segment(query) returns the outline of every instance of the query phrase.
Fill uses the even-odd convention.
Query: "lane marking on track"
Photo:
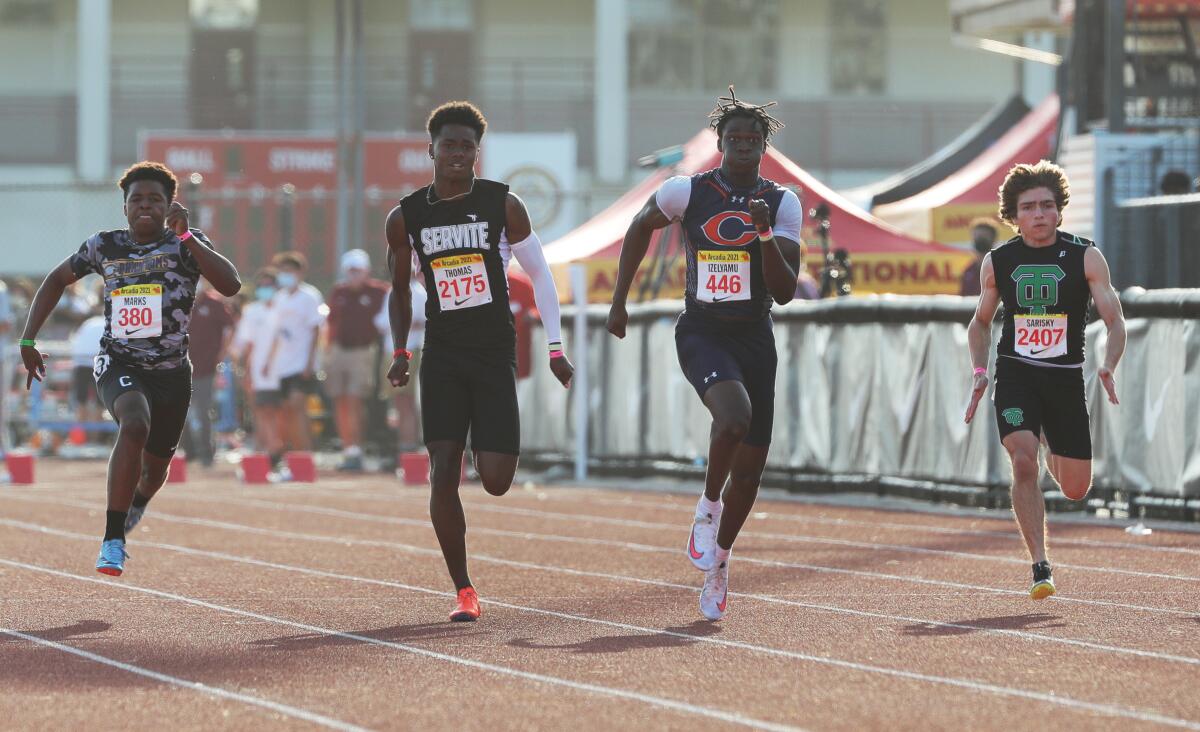
[[[328,728],[350,732],[366,732],[368,729],[303,709],[266,699],[224,689],[158,672],[74,647],[8,628],[0,627],[1,634],[50,648],[133,674],[217,698],[225,699],[270,710],[284,715]]]
[[[1104,652],[1200,666],[1200,658],[1176,655],[1010,629],[1001,629],[966,623],[946,622],[789,600],[788,604],[818,611],[935,627],[959,629],[1020,638],[1039,643],[1050,642]],[[390,581],[276,563],[261,559],[158,542],[137,541],[137,546],[160,549],[193,556],[204,557],[368,584],[393,587],[445,597],[454,597],[455,593]],[[487,599],[486,604],[584,622],[601,624],[655,634],[660,633],[775,655],[807,658],[808,656],[777,648],[645,627]],[[0,519],[0,525],[71,539],[92,542],[95,536],[19,521]],[[654,585],[695,592],[692,586],[663,581],[643,580]],[[604,576],[626,582],[644,579],[617,575]],[[777,599],[773,596],[747,595],[748,598]]]
[[[1109,653],[1144,657],[1164,661],[1200,666],[1200,658],[1104,644],[1080,639],[1073,639],[1012,629],[1001,629],[965,623],[956,623],[867,611],[816,603],[809,603],[777,596],[752,593],[730,592],[731,596],[825,612],[929,626],[968,630],[988,634],[1003,635],[1041,642],[1051,642]],[[616,581],[640,583],[694,592],[696,588],[683,584],[607,573],[587,572],[588,575]],[[8,519],[0,519],[0,525],[86,540],[95,540],[91,536]],[[383,540],[384,546],[432,556],[439,555],[438,550]],[[301,538],[308,541],[343,543],[347,540],[325,535],[288,533],[287,538]],[[522,567],[541,571],[579,573],[584,571],[567,568],[520,562]],[[536,538],[527,533],[490,529],[474,529],[481,533],[497,534],[519,538]],[[410,520],[359,514],[357,518],[385,523],[402,522],[408,524]],[[276,532],[256,527],[234,528],[242,525],[228,525],[217,528],[245,533]],[[183,523],[204,522],[208,520],[173,516],[155,513],[156,517]],[[501,560],[483,555],[483,561],[511,564],[514,560]],[[136,542],[137,545],[166,547],[171,546],[152,542]],[[380,544],[374,540],[352,539],[354,543]],[[675,550],[646,547],[662,553],[676,554]],[[272,502],[244,499],[256,503],[271,504]],[[411,521],[424,527],[426,522]],[[604,540],[585,540],[589,543],[600,542]],[[624,546],[618,542],[610,542],[615,546]]]
[[[889,544],[797,534],[786,534],[745,530],[739,534],[739,539],[756,539],[805,544],[825,544],[877,551],[894,551],[904,553],[924,554],[1017,565],[1028,567],[1028,562],[1023,559],[900,544]],[[612,517],[487,504],[472,500],[463,500],[464,508],[486,512],[568,522],[575,521],[656,530],[680,530],[681,525]],[[1145,578],[1174,580],[1200,583],[1200,577],[1087,565],[1068,564],[1055,562],[1053,567]],[[342,494],[369,500],[390,501],[392,496],[355,493],[343,490]]]
[[[725,711],[672,700],[632,691],[571,680],[517,669],[430,650],[398,642],[383,640],[355,633],[341,631],[219,604],[124,582],[79,575],[30,563],[0,558],[0,564],[15,568],[88,583],[102,585],[170,600],[223,613],[244,617],[327,636],[388,648],[423,657],[533,682],[567,688],[582,692],[634,701],[670,711],[699,716],[752,728],[782,732],[795,732],[801,728],[756,719]]]
[[[571,501],[637,508],[690,511],[691,507],[683,493],[675,493],[683,499],[678,503],[629,497],[615,498],[601,493],[619,492],[621,488],[585,488],[542,484],[532,493],[516,488],[505,495],[515,499]],[[990,538],[1011,540],[1020,546],[1020,535],[1014,531],[954,528],[925,523],[906,523],[795,515],[786,512],[767,510],[769,520],[822,524],[832,526],[891,529],[964,536],[986,536]],[[362,482],[345,480],[329,482],[323,479],[320,485],[278,484],[270,486],[273,492],[292,492],[302,496],[359,498],[369,500],[386,500],[424,498],[407,491],[376,492],[362,490]],[[1133,542],[1092,539],[1075,539],[1068,536],[1054,536],[1050,540],[1050,548],[1066,545],[1119,550],[1184,554],[1200,557],[1200,548],[1138,544]],[[841,510],[882,510],[863,507],[821,503],[816,499],[784,505]],[[1101,529],[1105,528],[1122,529],[1122,524],[1114,523],[1111,528],[1099,523],[1082,523],[1071,521],[1055,521],[1051,516],[1048,521],[1055,526]],[[44,486],[8,486],[8,490],[30,492],[44,492]],[[981,517],[948,515],[954,521],[977,521]],[[634,492],[637,497],[657,495],[653,491]],[[181,486],[172,493],[185,493],[188,487]],[[986,521],[1003,521],[997,517],[982,517]],[[1178,533],[1178,529],[1162,529],[1162,533]],[[778,504],[778,500],[766,498],[763,503]],[[208,491],[209,496],[218,496],[219,486],[216,491]],[[239,495],[230,489],[229,496],[235,497]]]
[[[768,649],[739,642],[693,636],[687,634],[607,621],[596,621],[588,621],[651,634],[665,634],[746,649],[751,648],[766,650],[772,654],[835,667],[966,689],[982,693],[1019,698],[1110,716],[1163,724],[1186,729],[1200,730],[1200,723],[1120,706],[1083,701],[1060,696],[951,677],[944,677],[777,649]],[[270,622],[276,622],[314,632],[383,645],[490,670],[500,668],[519,676],[536,680],[553,679],[550,683],[563,683],[574,688],[577,682],[510,669],[392,642],[331,630],[239,609],[226,607],[154,589],[72,574],[49,568],[0,558],[0,564],[93,583],[110,585]],[[650,697],[707,716],[712,712],[727,716],[717,718],[763,729],[797,729],[758,720],[751,720],[719,710],[713,710]],[[304,573],[366,582],[444,596],[451,593],[366,578],[359,578],[309,569]],[[169,545],[156,544],[160,548],[204,555],[212,554],[230,561],[234,556]],[[574,620],[581,619],[567,614],[521,607],[506,603],[490,603],[514,609],[530,610]],[[255,559],[239,558],[247,563],[290,571],[300,569]],[[94,540],[94,537],[51,529],[43,533],[62,535],[83,540]],[[620,692],[625,698],[644,697],[640,693],[583,684],[588,687]]]
[[[981,592],[1027,597],[1028,593],[1024,591],[925,578],[921,577],[774,560],[739,555],[739,563],[803,570],[829,574],[837,574]],[[238,531],[246,531],[279,538],[298,538],[351,545],[374,546],[424,552],[432,550],[417,546],[381,540],[367,540],[294,533],[225,522],[155,512],[151,515],[166,521]],[[605,545],[630,550],[651,553],[676,554],[677,548],[640,544],[632,542],[565,536],[524,531],[513,533],[517,537],[529,539],[589,545]],[[1191,610],[1140,605],[1059,595],[1055,595],[1046,601],[1051,602],[1108,607],[1192,618],[1196,613]],[[91,503],[66,499],[43,498],[33,502],[43,504],[47,503],[98,511],[101,507]],[[408,525],[429,526],[428,522],[411,519],[396,519],[397,522],[416,522]],[[474,554],[475,559],[502,563],[508,561]],[[389,518],[363,514],[373,520]],[[554,572],[555,568],[533,565]],[[731,596],[747,596],[730,591]],[[488,533],[502,530],[487,529]],[[483,532],[483,528],[471,530]]]

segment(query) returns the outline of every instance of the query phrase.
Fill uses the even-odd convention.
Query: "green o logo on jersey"
[[[1031,315],[1045,315],[1047,306],[1058,305],[1058,284],[1066,275],[1058,265],[1023,264],[1015,268],[1012,273],[1012,278],[1016,285],[1015,291],[1018,306],[1028,309]]]
[[[1020,408],[1007,408],[1001,414],[1002,418],[1011,426],[1020,426],[1023,422],[1023,410]]]

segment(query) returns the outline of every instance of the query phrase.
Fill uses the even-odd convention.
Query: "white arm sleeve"
[[[548,343],[561,343],[560,307],[557,290],[548,264],[545,259],[540,241],[536,233],[532,231],[525,240],[510,245],[511,251],[530,278],[534,288],[535,303],[539,312]]]
[[[799,243],[801,239],[801,231],[803,220],[803,209],[795,192],[787,189],[780,202],[773,228],[774,235]]]
[[[690,201],[691,189],[691,178],[687,176],[673,176],[665,181],[659,188],[656,194],[656,202],[659,208],[668,219],[673,221],[682,217],[685,212]]]

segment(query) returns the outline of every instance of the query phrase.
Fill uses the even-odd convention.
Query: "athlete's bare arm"
[[[799,243],[782,237],[775,236],[761,244],[764,282],[775,302],[781,305],[791,301],[795,296],[797,274],[800,266],[800,250]],[[771,229],[769,205],[763,200],[755,199],[748,204],[753,223],[761,234]]]
[[[46,276],[33,298],[21,340],[34,340],[42,326],[56,306],[66,288],[78,279],[71,268],[71,257],[68,257]],[[44,355],[31,346],[22,346],[20,350],[23,364],[27,371],[27,390],[34,379],[41,381],[45,374],[45,364]]]
[[[412,319],[412,295],[410,289],[412,257],[413,252],[406,229],[402,210],[398,205],[389,214],[384,228],[388,245],[388,262],[392,277],[392,287],[388,303],[393,345],[397,352],[405,348]],[[394,388],[406,385],[409,379],[409,359],[401,352],[394,357],[387,376]]]
[[[619,338],[624,338],[628,319],[626,308],[627,297],[638,269],[647,252],[653,231],[669,226],[671,220],[660,210],[654,193],[634,218],[629,227],[624,238],[620,257],[618,274],[607,324],[607,330]]]
[[[242,283],[235,266],[224,256],[192,237],[189,237],[182,242],[196,260],[201,273],[218,292],[227,297],[232,297],[240,291]],[[171,204],[166,217],[166,224],[180,237],[189,230],[189,211],[176,200]]]
[[[989,253],[984,258],[981,264],[980,277],[981,290],[974,316],[968,326],[968,342],[972,365],[976,372],[974,376],[971,397],[965,413],[965,422],[970,423],[974,417],[978,404],[986,389],[988,382],[986,370],[981,372],[977,369],[987,369],[989,351],[991,346],[991,327],[1000,299],[1000,294],[995,282],[994,269]]]
[[[1097,372],[1112,404],[1119,404],[1116,390],[1114,373],[1125,349],[1127,336],[1122,306],[1118,295],[1112,286],[1109,267],[1102,253],[1095,247],[1089,247],[1085,253],[1084,262],[1085,274],[1095,306],[1107,329],[1107,339],[1104,362]]]

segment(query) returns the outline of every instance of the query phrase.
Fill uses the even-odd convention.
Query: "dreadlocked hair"
[[[717,106],[708,114],[710,128],[714,129],[719,137],[723,134],[724,128],[730,119],[741,116],[756,120],[762,128],[764,135],[764,141],[769,140],[772,135],[784,127],[782,121],[768,114],[765,110],[778,104],[775,100],[761,105],[754,105],[738,99],[735,94],[733,85],[729,85],[729,95],[719,97]]]

